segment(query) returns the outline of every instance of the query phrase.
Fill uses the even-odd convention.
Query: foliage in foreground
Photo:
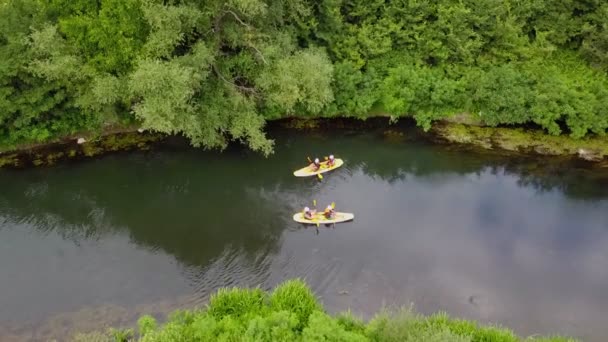
[[[269,294],[257,289],[223,289],[213,296],[206,310],[196,311],[180,311],[173,313],[168,322],[160,326],[152,316],[144,316],[139,319],[137,339],[130,330],[114,330],[105,335],[97,333],[76,336],[76,341],[120,341],[135,340],[143,342],[197,341],[359,341],[439,342],[446,341],[463,342],[467,341],[492,342],[504,341],[509,342],[522,340],[511,331],[503,328],[481,326],[469,321],[452,319],[443,313],[427,317],[417,315],[408,310],[402,310],[395,313],[381,312],[367,324],[347,313],[333,317],[324,312],[322,307],[306,284],[298,280],[291,280],[280,285]],[[524,341],[571,341],[563,338],[529,338]]]
[[[426,129],[433,121],[466,111],[488,126],[533,123],[551,134],[569,134],[577,139],[590,134],[605,135],[608,125],[608,2],[601,0],[521,0],[517,2],[486,0],[391,1],[387,0],[97,0],[5,0],[0,3],[0,147],[35,141],[40,142],[81,130],[100,130],[108,126],[136,122],[146,129],[187,136],[194,145],[210,148],[224,147],[231,140],[241,140],[253,149],[269,154],[274,144],[261,131],[266,120],[289,116],[343,116],[368,117],[374,108],[381,108],[394,117],[413,116]]]

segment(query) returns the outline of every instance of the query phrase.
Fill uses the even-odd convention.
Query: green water
[[[608,172],[544,159],[526,160],[461,152],[414,141],[389,141],[380,134],[311,135],[276,133],[277,151],[269,160],[236,147],[219,154],[169,144],[154,151],[115,155],[48,168],[0,171],[0,335],[2,341],[64,339],[75,331],[102,329],[107,325],[130,325],[143,312],[161,317],[172,309],[203,306],[209,294],[220,287],[236,285],[269,287],[287,278],[304,277],[331,311],[350,309],[367,318],[384,304],[413,305],[419,312],[430,313],[442,310],[457,316],[509,326],[522,335],[560,333],[598,342],[607,338],[608,295]],[[353,212],[356,220],[333,227],[307,228],[292,221],[292,214],[311,204],[314,198],[320,208],[334,201],[339,211]],[[318,179],[293,177],[292,171],[306,164],[306,156],[323,156],[332,153],[345,160],[345,166]]]

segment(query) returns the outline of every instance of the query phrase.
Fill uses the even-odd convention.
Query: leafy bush
[[[200,311],[178,311],[171,314],[169,320],[161,326],[157,326],[155,319],[150,316],[142,316],[138,322],[139,332],[138,342],[227,341],[267,342],[276,341],[300,341],[305,342],[320,341],[431,342],[453,341],[458,342],[512,342],[520,339],[509,330],[495,327],[482,327],[473,322],[451,319],[444,313],[426,317],[415,314],[410,309],[402,309],[396,312],[383,311],[377,315],[367,324],[356,318],[350,313],[345,313],[332,317],[325,312],[305,283],[299,280],[290,280],[280,285],[269,295],[258,289],[223,289],[213,296],[207,309]],[[107,334],[95,333],[75,335],[74,341],[123,341],[133,338],[132,330],[111,330]],[[527,341],[561,342],[570,340],[559,337],[545,338],[527,338]]]
[[[350,342],[367,341],[366,336],[356,332],[352,332],[348,331],[334,319],[333,319],[328,315],[318,311],[314,311],[309,317],[308,324],[304,329],[302,333],[302,341],[308,342],[317,341],[329,341]]]
[[[219,319],[231,315],[236,316],[245,315],[251,313],[260,313],[265,306],[265,293],[260,289],[245,289],[233,288],[231,289],[221,289],[215,294],[211,296],[210,303],[207,312],[211,315]]]
[[[299,321],[298,328],[300,329],[304,327],[308,321],[311,314],[322,309],[315,296],[306,284],[299,280],[290,280],[277,287],[272,293],[270,297],[270,308],[274,311],[286,310],[295,313]]]

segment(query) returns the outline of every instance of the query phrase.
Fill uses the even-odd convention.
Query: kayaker
[[[324,211],[324,214],[325,218],[330,219],[336,218],[335,217],[335,212],[334,208],[330,205],[328,205]]]
[[[330,155],[328,160],[327,165],[329,167],[331,167],[335,165],[335,159],[333,155]]]
[[[310,166],[313,171],[317,171],[319,170],[321,166],[320,162],[318,158],[315,158],[314,162],[310,165]]]
[[[316,210],[312,210],[308,207],[305,207],[303,211],[304,211],[304,218],[311,220],[313,219],[316,212]]]

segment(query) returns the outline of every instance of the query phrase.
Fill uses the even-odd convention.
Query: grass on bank
[[[212,297],[206,309],[197,311],[175,311],[166,323],[160,325],[153,317],[146,315],[139,319],[137,332],[130,330],[112,330],[105,333],[80,334],[75,336],[74,341],[90,341],[95,342],[118,341],[163,342],[176,341],[358,341],[406,341],[428,342],[451,341],[459,342],[472,341],[486,342],[511,341],[574,341],[563,337],[538,337],[520,338],[510,330],[504,328],[479,325],[471,321],[450,318],[444,313],[436,314],[428,317],[416,314],[405,309],[395,312],[382,311],[367,323],[346,312],[332,317],[327,314],[308,286],[300,280],[290,280],[276,287],[270,294],[258,289],[221,289]]]
[[[608,138],[599,136],[576,139],[562,135],[558,136],[550,135],[538,130],[526,130],[522,128],[488,127],[480,127],[472,125],[456,124],[444,124],[434,127],[435,133],[449,142],[463,144],[470,144],[487,149],[498,148],[504,150],[518,152],[534,152],[546,155],[576,155],[587,154],[590,159],[600,161],[608,156]]]

